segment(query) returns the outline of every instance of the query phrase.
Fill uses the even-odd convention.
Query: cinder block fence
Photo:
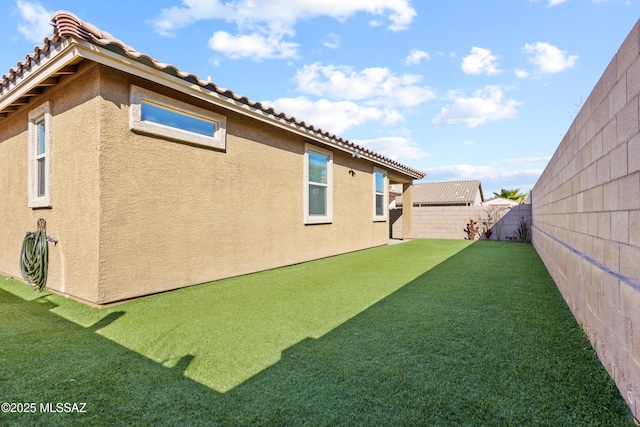
[[[584,329],[603,364],[616,383],[636,417],[640,416],[640,128],[639,102],[640,84],[640,20],[633,28],[587,99],[532,192],[533,243],[573,313]]]
[[[471,219],[475,220],[481,232],[485,223],[492,229],[490,240],[505,240],[514,236],[523,219],[530,228],[532,223],[531,218],[531,205],[525,204],[513,207],[491,206],[427,206],[413,207],[412,225],[413,231],[412,237],[419,238],[465,239],[468,235],[463,231]],[[402,238],[402,208],[391,209],[391,238]]]

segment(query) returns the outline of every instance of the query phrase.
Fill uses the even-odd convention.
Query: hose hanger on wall
[[[23,242],[20,259],[20,269],[22,276],[32,289],[39,291],[44,290],[46,285],[48,261],[48,242],[58,243],[56,239],[51,238],[46,236],[46,221],[41,218],[37,221],[37,232],[27,232]]]

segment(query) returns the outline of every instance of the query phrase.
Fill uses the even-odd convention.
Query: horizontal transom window
[[[186,131],[192,132],[203,135],[213,137],[215,132],[215,122],[206,120],[174,111],[158,106],[143,101],[141,105],[141,116],[142,120],[172,127]]]
[[[221,115],[136,86],[131,85],[130,128],[135,131],[152,135],[220,149],[224,149],[226,144],[226,118]]]

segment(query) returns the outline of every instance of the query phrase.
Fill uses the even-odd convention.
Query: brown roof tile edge
[[[101,30],[92,24],[85,22],[69,11],[62,10],[54,13],[51,19],[54,25],[54,36],[45,38],[43,46],[37,46],[32,54],[27,55],[26,59],[20,63],[3,76],[0,86],[0,95],[18,75],[31,67],[32,62],[36,61],[41,54],[50,50],[51,45],[61,38],[74,37],[105,47],[115,46],[122,50],[123,54],[133,59],[150,65],[159,70],[200,86],[219,95],[261,111],[277,120],[284,120],[289,123],[302,128],[306,131],[328,139],[347,148],[367,155],[376,160],[394,167],[415,177],[423,178],[426,173],[402,164],[394,160],[321,129],[280,112],[275,111],[272,107],[265,106],[259,102],[252,101],[244,96],[240,96],[228,89],[221,88],[209,81],[202,80],[193,74],[184,72],[172,65],[163,63],[147,55],[137,51],[109,33]]]
[[[36,46],[33,53],[27,54],[25,60],[19,62],[16,67],[10,69],[8,73],[4,74],[0,83],[0,97],[5,90],[8,90],[10,83],[26,70],[30,69],[33,63],[38,62],[40,56],[51,50],[51,45],[57,41],[58,37],[46,37],[43,44],[44,45]]]

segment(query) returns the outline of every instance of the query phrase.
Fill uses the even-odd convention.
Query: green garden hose
[[[23,277],[32,289],[40,291],[44,290],[47,281],[48,253],[48,241],[56,241],[46,236],[46,221],[42,218],[38,220],[38,228],[36,232],[27,232],[22,247],[20,261],[20,269]]]

